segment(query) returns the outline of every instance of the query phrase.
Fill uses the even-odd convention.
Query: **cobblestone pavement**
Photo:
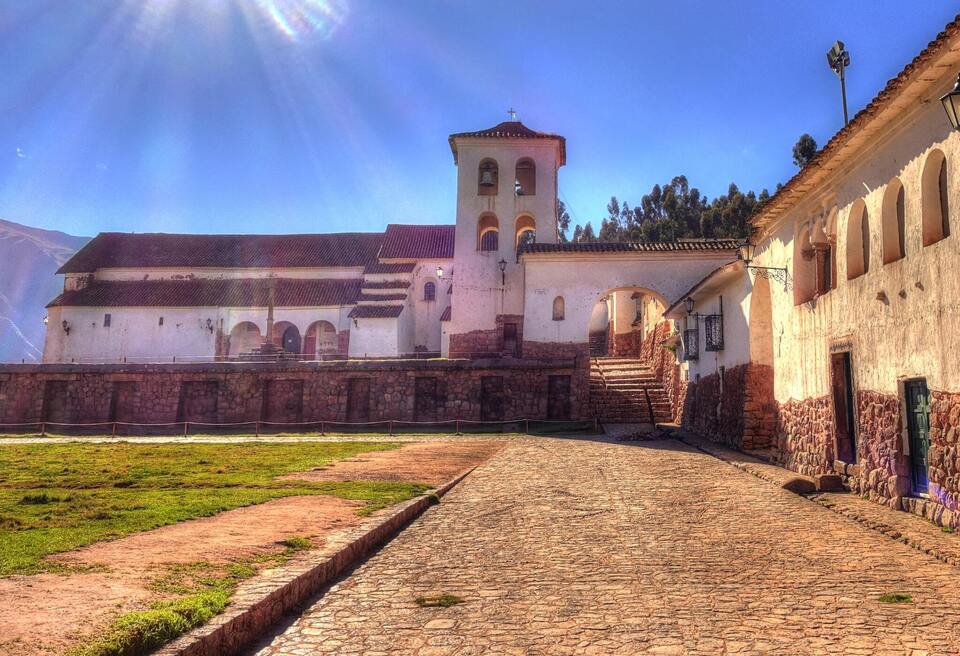
[[[960,570],[678,442],[617,443],[585,440],[522,439],[505,448],[372,558],[331,589],[282,632],[251,651],[262,656],[314,654],[767,654],[960,654]],[[448,608],[419,608],[415,598],[441,593],[459,595],[464,603]],[[894,591],[912,595],[912,603],[881,603],[877,597]]]

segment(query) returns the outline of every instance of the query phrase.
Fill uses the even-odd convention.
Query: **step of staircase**
[[[672,410],[666,391],[649,366],[633,358],[617,357],[595,357],[591,359],[589,388],[590,396],[590,408],[596,418],[607,423],[647,423],[666,422],[672,420]]]

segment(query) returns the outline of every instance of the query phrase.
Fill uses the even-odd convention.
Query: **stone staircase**
[[[614,357],[596,357],[591,359],[590,392],[590,407],[595,417],[603,423],[659,423],[672,421],[671,406],[666,391],[648,366],[637,359]]]

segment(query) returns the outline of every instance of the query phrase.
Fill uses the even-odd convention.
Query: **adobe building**
[[[807,476],[839,476],[846,487],[892,507],[912,511],[945,525],[960,526],[960,343],[957,339],[960,247],[960,137],[939,98],[954,88],[960,68],[960,20],[954,20],[753,217],[755,249],[747,249],[746,257],[717,269],[678,298],[667,313],[683,335],[681,375],[687,383],[681,417],[687,427],[744,449],[763,449],[778,462]]]

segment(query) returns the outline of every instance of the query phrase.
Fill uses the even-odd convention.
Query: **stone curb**
[[[954,567],[960,567],[960,558],[945,552],[933,544],[925,543],[922,537],[907,535],[893,526],[876,521],[839,506],[831,501],[828,494],[813,492],[801,493],[797,495],[846,519],[910,547]],[[782,469],[784,473],[783,479],[797,475],[793,472],[722,445],[717,445],[706,440],[677,433],[676,438],[680,441],[758,478],[788,490],[777,477],[763,471],[763,467]],[[897,510],[885,509],[889,512],[903,512]],[[877,508],[884,508],[878,504]]]
[[[154,652],[156,656],[227,656],[238,653],[255,641],[291,612],[300,607],[324,587],[379,546],[386,543],[471,473],[477,467],[471,467],[431,493],[404,502],[384,516],[378,513],[358,526],[333,536],[326,546],[314,553],[314,557],[307,561],[279,568],[272,574],[260,575],[241,586],[225,611],[206,624],[191,631]]]

